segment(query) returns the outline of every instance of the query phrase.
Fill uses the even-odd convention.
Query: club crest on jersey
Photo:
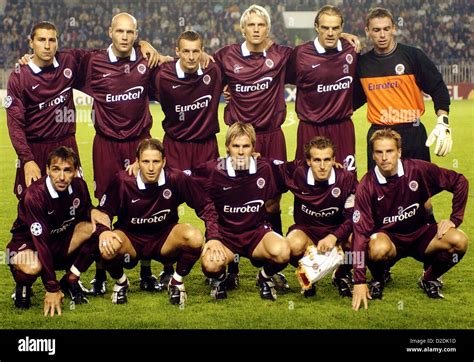
[[[30,230],[33,236],[38,236],[42,234],[42,227],[40,223],[36,222],[35,222],[31,225]]]
[[[163,197],[166,199],[170,199],[172,195],[172,193],[170,189],[165,189],[163,192]]]
[[[405,66],[404,65],[400,63],[395,66],[395,71],[397,75],[401,75],[404,74],[405,70]]]
[[[256,183],[258,188],[260,189],[264,189],[263,188],[265,185],[265,179],[263,178],[259,178]]]
[[[345,60],[346,58],[346,62],[349,64],[352,64],[353,60],[353,58],[352,54],[347,54]]]
[[[12,102],[12,98],[11,96],[7,96],[6,98],[5,96],[4,102],[4,106],[5,108],[9,108],[11,106]]]
[[[338,198],[340,196],[341,192],[340,188],[338,187],[336,187],[332,189],[331,193],[334,198]]]
[[[140,74],[144,74],[146,71],[146,66],[143,64],[139,64],[137,67],[137,69]]]
[[[65,68],[63,72],[63,74],[66,78],[70,79],[72,76],[72,70],[69,68]]]
[[[268,68],[273,68],[274,64],[273,60],[269,59],[267,59],[266,58],[265,63]]]
[[[417,191],[419,186],[417,181],[410,181],[409,184],[409,188],[413,191]]]
[[[104,194],[101,199],[99,205],[99,206],[103,206],[105,204],[107,196],[106,198],[106,194]]]
[[[240,70],[244,68],[244,67],[237,64],[235,64],[234,67],[234,73],[240,73]]]
[[[360,212],[359,210],[355,210],[353,214],[353,221],[354,223],[358,223],[360,219]]]
[[[206,74],[205,76],[204,74],[203,81],[206,85],[209,85],[211,81],[211,79],[210,75]]]
[[[79,198],[75,198],[73,201],[73,207],[77,209],[78,208],[80,204],[80,200]]]
[[[17,187],[17,194],[20,195],[22,193],[23,189],[22,190],[22,185],[19,184]]]

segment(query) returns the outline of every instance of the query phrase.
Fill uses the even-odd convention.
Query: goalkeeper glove
[[[430,134],[425,144],[429,148],[436,140],[436,144],[434,152],[437,156],[445,156],[451,152],[452,146],[453,141],[452,140],[451,131],[447,115],[442,115],[438,117],[437,122],[434,130]]]

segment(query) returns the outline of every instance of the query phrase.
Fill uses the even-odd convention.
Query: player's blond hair
[[[227,148],[233,140],[238,137],[244,136],[248,136],[251,141],[252,147],[255,148],[256,142],[256,135],[254,127],[250,124],[239,121],[230,126],[226,134],[225,145]]]
[[[246,25],[249,18],[251,14],[255,14],[265,19],[268,28],[268,32],[270,32],[271,26],[271,20],[270,16],[268,12],[264,7],[257,5],[253,4],[255,5],[252,5],[244,11],[241,17],[240,22],[240,26],[242,30]]]
[[[385,128],[376,131],[373,133],[369,141],[370,147],[373,153],[374,145],[375,141],[383,139],[391,139],[395,141],[397,149],[398,150],[402,148],[402,144],[401,135],[397,132],[389,128]]]

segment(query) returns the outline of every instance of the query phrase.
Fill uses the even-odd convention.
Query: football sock
[[[121,286],[125,286],[126,285],[128,280],[126,275],[123,273],[121,277],[117,279],[116,283]]]
[[[228,264],[228,273],[237,274],[239,273],[239,263],[234,261],[233,261]]]
[[[371,273],[374,280],[381,282],[385,281],[384,280],[385,271],[388,267],[388,263],[385,261],[381,261],[375,262],[371,260],[367,260],[367,265]]]
[[[96,262],[96,266],[95,279],[98,280],[106,280],[106,271],[101,261],[97,261],[99,262]]]
[[[37,275],[33,275],[27,274],[13,267],[10,267],[14,280],[19,284],[28,286],[33,284],[36,280],[38,276]]]
[[[74,261],[73,265],[78,273],[85,272],[93,263],[99,253],[98,238],[93,235],[87,242],[81,245],[79,253]],[[105,270],[103,271],[104,277],[102,280],[105,280]],[[97,274],[97,269],[96,274]]]
[[[437,280],[440,276],[444,274],[456,264],[463,258],[464,254],[458,253],[450,253],[447,251],[439,251],[436,255],[432,264],[428,268],[425,272],[423,278],[426,280],[432,281]]]
[[[165,274],[173,274],[174,272],[174,268],[173,263],[165,263],[164,266],[163,270]]]
[[[183,284],[183,277],[176,272],[174,272],[173,276],[170,283],[172,284],[170,285],[179,285]]]
[[[278,213],[267,213],[266,217],[267,221],[271,224],[273,231],[274,231],[280,235],[282,235],[282,228],[281,211],[276,212]]]
[[[351,272],[352,266],[351,264],[342,264],[336,269],[335,276],[335,277],[340,278],[345,276]]]
[[[141,264],[140,271],[140,276],[141,278],[148,277],[152,275],[151,266],[151,260],[141,260],[140,263]]]
[[[107,270],[112,278],[117,280],[121,278],[124,275],[123,268],[121,265],[116,265],[112,264],[107,267]]]
[[[177,273],[183,277],[189,274],[191,270],[195,263],[199,260],[201,251],[200,247],[199,249],[192,250],[186,251],[182,251],[181,255],[179,256],[178,261],[176,266],[176,270],[175,274]]]

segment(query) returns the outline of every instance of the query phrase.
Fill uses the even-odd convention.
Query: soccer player
[[[340,245],[344,251],[350,251],[350,243],[349,239],[352,231],[352,215],[357,184],[356,176],[352,173],[341,168],[336,168],[336,147],[331,140],[325,137],[317,136],[305,145],[306,163],[299,160],[282,164],[278,166],[280,176],[285,188],[291,191],[294,195],[294,216],[295,224],[290,227],[287,239],[291,250],[290,262],[295,268],[309,246],[316,245],[319,252],[324,253],[333,249],[336,245]],[[352,281],[351,264],[343,264],[336,271],[332,282],[337,286],[341,296],[351,296]],[[310,289],[304,291],[304,296],[308,297],[316,295],[316,287],[313,283]]]
[[[367,135],[367,142],[376,130],[384,128],[388,126],[398,132],[403,137],[404,149],[403,156],[430,161],[429,147],[436,139],[436,146],[434,151],[437,156],[445,156],[451,151],[452,143],[451,133],[448,117],[450,101],[448,89],[435,65],[420,49],[403,44],[397,43],[395,37],[396,27],[392,14],[387,9],[379,8],[374,8],[367,14],[365,33],[373,41],[374,49],[360,57],[357,67],[357,73],[360,83],[355,92],[354,109],[358,108],[368,101],[367,118],[371,125]],[[422,91],[430,95],[434,102],[434,107],[438,120],[435,128],[427,139],[426,128],[419,120],[425,111]],[[368,147],[367,154],[368,169],[372,169],[375,164],[372,157],[372,152]]]
[[[207,161],[214,160],[219,157],[217,141],[215,134],[219,132],[218,115],[219,101],[223,86],[220,67],[216,63],[211,63],[203,70],[200,65],[203,52],[203,41],[200,35],[194,31],[185,31],[177,38],[176,53],[178,60],[164,64],[160,69],[155,78],[155,97],[160,103],[165,115],[163,126],[165,133],[163,143],[167,157],[167,164],[171,167],[183,170],[191,169]]]
[[[208,240],[205,245],[201,260],[204,274],[212,279],[212,286],[211,295],[216,299],[227,299],[226,284],[226,265],[234,260],[234,255],[249,258],[254,265],[263,267],[257,275],[257,283],[260,288],[260,295],[262,299],[275,300],[277,295],[271,277],[285,268],[289,259],[289,247],[287,241],[280,235],[273,231],[271,227],[265,220],[264,203],[275,196],[277,190],[271,166],[268,162],[262,159],[255,160],[252,156],[256,143],[256,135],[253,127],[250,123],[237,122],[230,126],[227,132],[225,143],[228,157],[209,162],[193,170],[193,175],[203,183],[214,204],[219,217],[219,231],[221,239]]]
[[[230,99],[224,111],[224,120],[227,125],[231,125],[238,121],[253,125],[257,137],[255,147],[255,151],[260,153],[263,157],[269,157],[286,161],[286,147],[284,135],[281,126],[285,122],[286,112],[284,93],[286,66],[292,47],[275,44],[269,38],[271,27],[271,19],[266,9],[258,5],[252,5],[243,12],[240,21],[240,28],[245,41],[241,44],[228,45],[220,49],[215,53],[214,58],[220,66],[230,93]],[[273,228],[278,233],[282,233],[280,202],[281,195],[276,195],[276,200],[270,200],[267,204],[267,217]],[[236,281],[235,286],[238,286],[238,263],[229,263],[229,285],[231,279]]]
[[[123,271],[123,267],[132,268],[140,258],[158,260],[162,262],[177,262],[176,270],[167,287],[171,303],[183,305],[187,299],[183,280],[200,256],[204,240],[200,230],[188,224],[178,224],[178,206],[185,202],[196,211],[199,217],[205,221],[208,239],[220,238],[217,226],[217,214],[211,201],[207,198],[197,182],[180,170],[167,168],[164,148],[160,141],[152,138],[141,141],[136,151],[136,156],[139,166],[139,171],[136,177],[124,171],[119,172],[102,198],[99,208],[111,217],[118,216],[113,231],[105,231],[100,234],[99,243],[102,258],[106,260],[107,268],[111,276],[117,280],[112,292],[112,303],[123,304],[127,302],[128,279]]]
[[[463,175],[422,160],[410,159],[401,159],[402,153],[401,135],[390,129],[382,129],[373,133],[370,142],[376,167],[368,171],[361,181],[356,192],[353,220],[353,252],[365,256],[365,263],[354,264],[354,285],[352,306],[354,310],[358,310],[362,303],[367,310],[367,299],[381,298],[384,287],[384,271],[400,259],[409,256],[424,263],[424,273],[419,280],[419,285],[430,298],[443,298],[440,290],[443,285],[439,278],[461,260],[467,248],[468,238],[458,227],[462,222],[468,195],[468,181]],[[444,190],[453,193],[452,210],[449,220],[441,220],[438,224],[426,222],[426,210],[423,206],[426,201]],[[370,268],[373,278],[367,285],[365,264]]]
[[[163,143],[167,159],[168,166],[183,170],[191,169],[205,162],[217,159],[219,155],[217,142],[215,134],[219,132],[218,111],[219,102],[223,87],[220,67],[216,63],[211,63],[203,70],[200,65],[203,52],[203,40],[197,32],[191,31],[185,31],[177,38],[176,53],[178,60],[165,64],[161,67],[154,80],[154,93],[153,97],[159,101],[165,116],[163,126],[165,133]],[[173,265],[165,265],[163,272],[159,276],[159,288],[165,288],[174,272]]]
[[[133,16],[127,13],[119,13],[113,17],[109,31],[112,44],[106,49],[92,52],[84,69],[86,76],[85,83],[80,85],[80,89],[94,98],[92,114],[96,131],[93,146],[94,192],[96,198],[100,200],[116,173],[133,163],[136,149],[141,140],[150,137],[150,131],[152,124],[152,118],[149,108],[149,94],[156,71],[147,67],[147,61],[134,45],[138,36],[137,21]],[[141,267],[141,288],[150,291],[160,290],[159,284],[156,277],[152,275],[150,264],[147,260]],[[99,264],[95,278],[92,282],[93,288],[93,294],[103,295],[106,290],[105,284],[106,276]],[[165,62],[164,57],[160,55],[160,63]]]
[[[16,308],[30,308],[31,286],[40,274],[46,290],[44,302],[44,315],[57,313],[61,316],[61,306],[64,296],[62,290],[69,295],[75,304],[88,303],[79,280],[81,273],[87,270],[94,260],[94,253],[98,253],[98,243],[95,235],[96,221],[108,224],[107,216],[92,208],[88,188],[82,178],[75,177],[78,166],[78,158],[73,149],[61,146],[50,153],[46,163],[46,175],[31,184],[20,201],[18,208],[18,216],[11,230],[13,236],[6,248],[12,257],[10,269],[16,282],[14,297]],[[58,283],[55,272],[59,269],[69,269],[66,273]],[[106,227],[98,224],[97,230]]]
[[[58,51],[58,37],[57,30],[54,24],[45,20],[34,25],[29,36],[29,45],[35,55],[24,65],[16,65],[15,69],[11,74],[8,82],[7,93],[4,104],[7,112],[7,123],[11,142],[18,156],[14,192],[18,198],[22,197],[28,186],[42,176],[46,169],[46,163],[49,153],[61,145],[71,147],[78,155],[78,150],[75,138],[76,126],[76,115],[72,92],[76,80],[80,75],[80,63],[86,55],[86,51],[75,49],[64,51]],[[78,171],[81,163],[78,157]]]
[[[287,82],[296,84],[297,89],[296,104],[296,110],[299,120],[297,139],[297,147],[295,159],[306,160],[304,146],[315,136],[325,136],[332,140],[338,149],[336,161],[342,164],[349,171],[356,172],[355,157],[355,138],[354,127],[351,117],[353,111],[352,104],[354,80],[358,55],[352,45],[346,39],[340,39],[343,29],[343,17],[339,8],[327,4],[317,12],[314,23],[317,36],[314,41],[310,41],[296,47],[291,55],[287,67]]]

